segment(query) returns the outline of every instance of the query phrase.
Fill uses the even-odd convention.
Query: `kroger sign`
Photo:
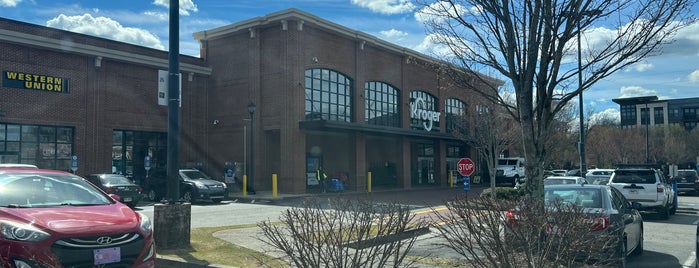
[[[431,131],[434,123],[438,123],[440,116],[440,112],[426,110],[427,106],[425,102],[422,98],[417,98],[411,105],[411,111],[410,115],[412,119],[417,119],[423,121],[423,126],[426,131]]]

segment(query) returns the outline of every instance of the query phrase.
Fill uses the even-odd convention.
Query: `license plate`
[[[94,264],[97,265],[105,264],[110,263],[120,262],[120,248],[118,247],[113,247],[115,248],[111,248],[97,249],[93,250],[94,260]]]
[[[636,189],[629,189],[629,193],[632,194],[637,194],[638,192],[638,190]]]
[[[124,202],[128,202],[132,201],[132,198],[128,197],[124,198],[123,199]]]

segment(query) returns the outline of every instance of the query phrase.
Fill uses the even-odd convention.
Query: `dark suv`
[[[687,169],[685,170],[678,170],[677,175],[672,177],[672,180],[677,184],[678,192],[690,192],[699,195],[699,176],[696,170]]]
[[[637,202],[641,205],[639,210],[656,211],[662,219],[668,219],[670,215],[676,211],[675,192],[672,185],[663,174],[660,170],[652,168],[621,168],[615,170],[611,176],[609,184],[617,189],[631,202]]]
[[[213,179],[199,170],[195,169],[180,169],[178,175],[180,197],[183,201],[191,203],[200,200],[210,200],[215,203],[219,203],[227,196],[228,192],[226,184],[220,181]],[[145,194],[148,200],[155,202],[159,201],[165,197],[167,193],[166,171],[155,171],[144,181]]]

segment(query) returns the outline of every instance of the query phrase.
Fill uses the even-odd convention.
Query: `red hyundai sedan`
[[[0,267],[17,268],[52,267],[155,267],[156,252],[151,221],[144,215],[117,201],[119,196],[108,195],[98,188],[81,177],[67,172],[50,170],[19,168],[0,168]]]

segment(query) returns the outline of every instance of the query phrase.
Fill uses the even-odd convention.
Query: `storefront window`
[[[445,105],[445,121],[447,133],[448,132],[456,131],[460,133],[465,133],[465,130],[463,129],[466,112],[466,104],[460,100],[451,98],[446,100]]]
[[[305,71],[305,94],[306,98],[305,113],[306,120],[330,120],[352,122],[352,103],[351,99],[352,95],[352,82],[350,78],[338,72],[327,69],[310,69]]]
[[[138,182],[142,181],[146,175],[144,164],[145,155],[151,157],[151,170],[161,169],[165,167],[167,159],[167,137],[166,133],[156,132],[143,132],[135,131],[113,130],[113,140],[111,156],[112,156],[112,173],[118,174],[122,174]]]
[[[431,112],[438,113],[439,109],[438,103],[435,97],[428,93],[423,91],[411,91],[410,94],[410,100],[411,110],[415,105],[418,110]],[[439,120],[435,121],[431,119],[424,119],[420,117],[425,114],[423,113],[419,113],[416,115],[411,115],[410,124],[411,129],[416,129],[439,132],[440,129],[439,124]],[[426,128],[427,125],[430,128]]]
[[[32,125],[0,124],[0,155],[4,155],[0,161],[29,164],[34,164],[42,168],[64,170],[68,170],[70,163],[70,157],[73,153],[72,151],[73,135],[74,129],[70,127],[40,126]]]
[[[376,125],[396,127],[400,127],[400,115],[399,106],[400,98],[398,89],[388,84],[381,82],[367,82],[365,85],[365,123],[372,125]]]

